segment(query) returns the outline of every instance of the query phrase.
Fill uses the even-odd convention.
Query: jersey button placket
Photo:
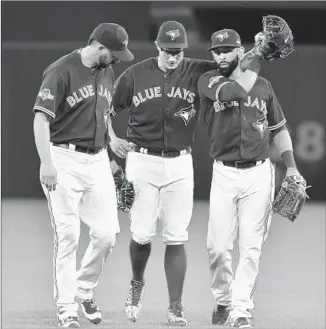
[[[163,148],[166,149],[168,148],[168,138],[166,129],[168,126],[167,122],[166,121],[166,112],[170,111],[168,107],[164,107],[162,112],[163,116]],[[169,97],[167,96],[169,83],[168,82],[168,75],[166,72],[164,75],[163,94],[165,99],[166,105],[169,104]]]

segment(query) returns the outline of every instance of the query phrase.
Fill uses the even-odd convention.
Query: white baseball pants
[[[259,264],[263,244],[267,236],[271,220],[271,206],[274,196],[274,167],[268,159],[264,163],[248,169],[239,169],[226,166],[219,162],[214,161],[210,197],[209,221],[208,225],[207,246],[211,277],[211,290],[215,299],[218,304],[231,306],[230,319],[242,316],[251,317],[250,311],[254,308],[253,294],[259,271]],[[239,261],[235,275],[233,274],[231,253],[237,234],[239,245]]]
[[[105,150],[95,155],[90,155],[51,145],[52,160],[57,171],[58,185],[55,191],[49,192],[46,187],[42,186],[47,199],[54,233],[54,256],[53,260],[54,274],[54,297],[57,307],[63,306],[76,311],[78,306],[74,299],[76,295],[82,298],[91,298],[93,294],[93,289],[97,286],[104,262],[114,246],[116,235],[119,231],[115,186],[108,156]],[[79,240],[81,220],[89,227],[90,242],[81,263],[80,271],[76,272],[76,252]]]

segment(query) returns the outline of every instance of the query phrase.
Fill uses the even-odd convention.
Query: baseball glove
[[[273,211],[288,219],[293,222],[294,222],[301,210],[308,196],[306,192],[307,187],[305,179],[300,175],[291,175],[285,177],[282,182],[280,189],[276,196],[272,206]]]
[[[262,22],[263,28],[263,32],[258,33],[255,38],[256,44],[260,42],[265,38],[268,44],[272,49],[271,53],[265,56],[264,59],[266,61],[270,61],[279,59],[283,59],[289,56],[294,50],[294,39],[293,34],[287,22],[282,18],[278,16],[272,15],[268,15],[263,17]]]
[[[133,184],[126,179],[125,176],[123,169],[119,166],[118,168],[113,175],[115,183],[116,189],[117,200],[118,206],[117,204],[118,209],[126,212],[129,211],[133,203],[135,194],[134,188]]]
[[[121,187],[125,179],[125,175],[123,170],[119,165],[118,168],[114,173],[113,176],[116,188],[116,190],[119,190]]]
[[[117,191],[118,209],[127,212],[129,211],[134,201],[135,196],[135,192],[134,188],[133,183],[125,179],[120,189],[118,190]]]

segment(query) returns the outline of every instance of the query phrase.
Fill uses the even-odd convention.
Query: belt
[[[185,155],[191,153],[191,148],[189,147],[186,149],[179,151],[159,150],[155,150],[142,147],[134,145],[132,149],[132,151],[139,153],[150,155],[157,156],[165,158],[172,158],[177,157],[181,155]]]
[[[243,160],[239,161],[218,161],[224,164],[226,166],[242,169],[247,169],[261,164],[265,162],[265,160],[258,160],[260,161],[252,160]]]
[[[58,143],[52,142],[53,146],[59,147],[72,150],[74,151],[83,153],[93,155],[97,154],[103,150],[105,148],[92,148],[80,146],[69,143]]]

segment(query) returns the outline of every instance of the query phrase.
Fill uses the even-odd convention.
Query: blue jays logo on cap
[[[178,37],[180,37],[180,33],[179,30],[173,30],[166,32],[166,36],[167,34],[171,39],[173,41]]]
[[[215,36],[215,38],[218,38],[221,42],[225,39],[229,37],[229,36],[227,32],[228,31],[223,31],[225,32],[220,33]]]
[[[213,50],[214,48],[221,47],[241,47],[241,40],[239,35],[235,30],[229,29],[222,29],[224,30],[217,31],[212,34],[211,39],[211,46],[208,50]]]

